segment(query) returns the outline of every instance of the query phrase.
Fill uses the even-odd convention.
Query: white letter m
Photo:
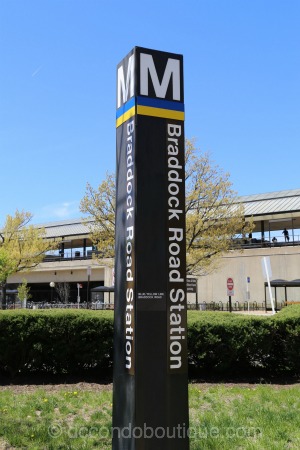
[[[140,56],[140,85],[141,95],[149,95],[148,82],[148,70],[151,77],[156,97],[165,98],[171,77],[172,75],[173,81],[173,100],[177,100],[180,101],[180,61],[176,59],[169,58],[167,63],[161,84],[160,83],[157,74],[152,55],[141,53]]]
[[[131,98],[134,94],[134,53],[129,57],[126,78],[126,83],[125,83],[123,66],[118,67],[117,82],[117,109],[123,104],[127,102],[128,98]]]

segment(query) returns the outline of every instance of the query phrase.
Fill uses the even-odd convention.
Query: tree
[[[26,302],[32,297],[30,293],[30,287],[28,287],[26,278],[25,280],[24,278],[22,281],[22,284],[19,285],[17,289],[18,293],[18,297],[21,302],[26,309]]]
[[[18,272],[23,272],[31,270],[43,260],[45,252],[56,247],[58,242],[45,238],[45,232],[44,228],[39,228],[29,224],[32,218],[31,213],[17,210],[14,216],[7,215],[5,223],[0,232],[0,286],[2,290],[2,299],[5,303],[6,293],[6,286],[8,277]]]
[[[186,184],[186,238],[187,260],[187,274],[203,275],[215,270],[220,260],[220,256],[225,253],[231,248],[233,238],[238,234],[243,235],[252,231],[252,223],[245,223],[243,206],[238,202],[238,198],[232,187],[228,174],[224,173],[218,166],[213,164],[208,154],[204,154],[196,148],[194,140],[186,140],[185,164]],[[80,204],[81,212],[89,214],[94,220],[90,225],[92,241],[104,257],[114,257],[115,209],[115,178],[113,174],[107,174],[105,179],[96,190],[91,185],[87,183],[86,192]]]
[[[68,303],[68,302],[70,295],[70,284],[66,282],[59,282],[55,284],[55,289],[58,294],[60,299],[62,302],[63,303]]]
[[[220,256],[229,251],[236,235],[245,235],[253,230],[252,222],[245,222],[243,205],[239,201],[236,193],[232,188],[232,184],[229,178],[229,174],[224,172],[210,160],[209,154],[203,154],[196,148],[193,140],[186,140],[186,150],[185,154],[186,164],[185,170],[186,174],[186,238],[187,260],[187,274],[204,275],[216,269],[220,260]]]
[[[116,195],[115,178],[114,174],[106,173],[106,178],[95,190],[88,182],[86,188],[86,193],[80,204],[80,210],[94,219],[94,223],[87,222],[90,229],[92,242],[97,248],[99,256],[100,255],[107,258],[114,258],[115,224],[115,201]]]

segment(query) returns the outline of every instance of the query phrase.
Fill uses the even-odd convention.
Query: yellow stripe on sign
[[[135,115],[135,106],[134,106],[125,113],[119,117],[116,121],[116,127],[118,127],[127,120]]]
[[[145,106],[138,105],[137,108],[137,114],[156,117],[166,118],[171,119],[180,120],[184,121],[184,112],[158,108]]]

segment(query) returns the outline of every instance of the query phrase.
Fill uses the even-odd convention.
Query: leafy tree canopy
[[[234,191],[228,174],[223,172],[220,168],[211,161],[209,154],[202,153],[195,145],[194,140],[186,140],[185,150],[186,196],[186,239],[187,261],[187,274],[204,275],[214,270],[220,261],[220,256],[228,251],[232,245],[232,239],[237,235],[244,235],[252,231],[252,222],[245,223],[243,206],[238,202],[237,195]],[[115,215],[115,200],[116,196],[115,175],[107,173],[105,180],[95,189],[87,183],[86,192],[80,204],[80,211],[92,217],[94,221],[90,226],[92,240],[102,257],[114,257]]]
[[[0,285],[2,286],[3,298],[5,298],[5,287],[8,277],[18,272],[30,270],[40,263],[43,259],[45,252],[56,247],[57,243],[49,239],[45,239],[45,229],[28,225],[32,218],[31,213],[17,210],[14,216],[7,215],[5,222],[0,231]]]
[[[18,293],[18,297],[21,302],[26,302],[26,300],[29,300],[32,296],[30,293],[30,288],[27,283],[27,281],[25,278],[22,280],[22,284],[19,285],[17,289]]]

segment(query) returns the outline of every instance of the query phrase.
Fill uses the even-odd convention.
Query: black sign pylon
[[[113,450],[185,450],[189,449],[188,425],[187,341],[186,296],[184,131],[183,59],[180,55],[135,47],[117,67],[117,170],[115,294],[113,421]]]

